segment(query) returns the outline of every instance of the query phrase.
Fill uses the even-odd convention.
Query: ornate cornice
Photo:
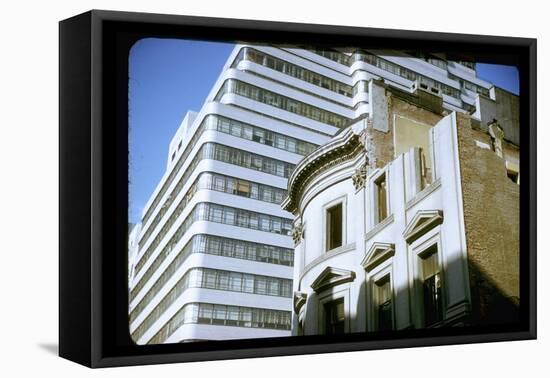
[[[328,143],[320,147],[309,155],[302,159],[293,172],[288,181],[288,196],[282,204],[283,209],[293,213],[297,211],[299,201],[304,189],[315,177],[329,169],[352,159],[361,153],[364,149],[362,132],[358,133],[352,127],[348,127]]]

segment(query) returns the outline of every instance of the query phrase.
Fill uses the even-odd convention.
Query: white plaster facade
[[[420,176],[416,147],[398,157],[382,168],[369,171],[361,185],[354,185],[353,177],[365,165],[365,147],[358,142],[363,132],[365,120],[340,133],[329,143],[299,164],[290,179],[289,186],[290,196],[282,206],[296,213],[296,221],[302,229],[301,237],[297,239],[295,258],[293,335],[323,334],[325,329],[324,303],[344,297],[345,332],[377,331],[376,282],[382,279],[389,280],[391,291],[391,329],[421,328],[425,326],[421,286],[421,255],[432,248],[436,247],[442,288],[443,318],[433,326],[460,323],[468,313],[471,301],[467,270],[466,246],[462,211],[460,177],[456,128],[456,113],[452,112],[431,129],[432,151],[435,169],[432,183],[421,190],[418,180]],[[326,209],[339,201],[343,206],[343,238],[341,247],[326,251]],[[379,222],[373,217],[377,212],[375,183],[381,175],[385,175],[387,186],[387,217]],[[339,158],[338,146],[355,143],[361,147],[340,162],[325,169],[323,160]]]
[[[277,193],[286,190],[288,176],[296,164],[316,147],[329,142],[335,133],[354,120],[378,112],[377,94],[371,83],[372,79],[382,79],[389,85],[413,93],[427,77],[456,90],[453,97],[429,86],[421,89],[436,91],[443,100],[443,106],[451,111],[469,112],[479,95],[460,85],[459,77],[488,92],[492,85],[475,78],[475,71],[461,64],[450,62],[442,69],[422,59],[397,55],[393,52],[376,53],[386,61],[418,74],[418,78],[408,78],[364,61],[351,59],[356,55],[336,53],[346,61],[339,62],[305,49],[237,45],[199,112],[189,112],[169,145],[166,171],[143,210],[142,221],[132,243],[137,239],[138,247],[130,259],[130,333],[138,344],[214,339],[290,336],[292,296],[285,288],[293,279],[296,290],[304,290],[328,263],[349,268],[357,274],[346,290],[333,295],[346,295],[349,313],[353,315],[364,306],[364,297],[355,292],[366,279],[365,272],[357,268],[372,242],[387,239],[389,233],[402,229],[421,208],[434,209],[443,207],[441,196],[452,184],[432,186],[433,192],[425,198],[414,200],[416,193],[402,175],[407,174],[410,155],[401,156],[389,166],[391,220],[385,227],[374,227],[369,219],[351,219],[351,213],[346,213],[345,247],[321,256],[323,239],[313,236],[322,229],[323,218],[317,217],[321,207],[334,200],[344,200],[346,209],[364,209],[368,213],[369,204],[365,192],[356,193],[349,178],[361,162],[350,162],[333,169],[329,177],[319,179],[318,195],[303,210],[309,235],[299,247],[293,271],[292,260],[277,257],[294,253],[290,225],[294,216],[280,208],[281,196],[269,201],[252,194],[252,185]],[[223,130],[222,120],[216,128],[209,128],[212,117],[242,124],[277,135],[275,141],[240,131]],[[213,174],[250,183],[249,192],[240,192],[235,188],[228,190],[228,182],[222,191],[211,183],[202,187],[200,179]],[[214,237],[217,242],[228,240],[234,243],[232,256],[199,245],[195,251],[195,241]],[[207,282],[208,277],[191,288],[185,278],[195,267],[216,271],[216,283]],[[237,256],[236,250],[244,245],[269,245],[269,258]],[[237,273],[256,276],[253,291],[245,286],[245,276],[241,276],[240,291],[234,291],[226,276],[236,277]],[[234,149],[228,152],[199,155],[214,144]],[[419,320],[396,315],[396,326],[403,328]],[[466,299],[453,291],[448,302],[459,307]],[[348,324],[349,330],[361,330],[366,328],[365,319]],[[220,205],[223,209],[208,207],[206,218],[199,210],[203,204]],[[238,209],[247,211],[247,220],[240,223]],[[256,96],[252,89],[240,90],[239,85],[266,91]],[[451,180],[446,174],[439,168],[440,182]],[[399,261],[390,268],[396,271],[406,269]],[[403,245],[396,245],[396,257],[404,254]],[[450,209],[444,208],[446,217],[459,216]],[[363,241],[364,232],[372,234],[380,228],[372,238]],[[327,256],[331,258],[318,265],[315,260]],[[346,180],[329,184],[336,176]],[[280,295],[265,295],[272,288]],[[331,185],[330,194],[319,189]],[[407,203],[399,199],[407,190]],[[405,295],[398,300],[409,303],[409,297]],[[267,280],[270,289],[265,289],[261,280]],[[443,143],[450,143],[442,130]],[[257,60],[258,53],[263,56],[261,65]],[[444,241],[457,244],[459,240]]]

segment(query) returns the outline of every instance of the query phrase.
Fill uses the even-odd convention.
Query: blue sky
[[[218,77],[234,45],[225,43],[169,39],[150,39],[139,40],[132,48],[129,55],[129,180],[129,205],[128,222],[135,223],[140,220],[142,210],[165,171],[169,143],[188,110],[200,110],[204,100]],[[519,94],[517,69],[513,67],[484,64],[477,64],[478,76],[514,93]]]
[[[135,223],[140,220],[142,210],[163,174],[166,167],[169,143],[188,110],[200,110],[205,98],[213,86],[234,46],[230,44],[198,41],[167,39],[144,39],[139,41],[132,47],[129,57],[129,175],[129,222]]]
[[[517,68],[514,66],[509,66],[477,63],[476,66],[477,76],[480,78],[490,82],[499,87],[515,94],[519,96],[519,74]]]

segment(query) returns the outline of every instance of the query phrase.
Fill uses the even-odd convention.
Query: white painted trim
[[[351,329],[351,323],[350,319],[351,315],[350,290],[351,288],[349,283],[344,285],[338,286],[338,289],[332,288],[323,293],[323,295],[319,297],[318,302],[318,335],[325,335],[325,322],[326,322],[324,305],[329,302],[343,298],[344,300],[345,333],[349,333]]]
[[[327,253],[343,247],[347,245],[347,225],[348,227],[347,217],[348,211],[347,207],[348,199],[346,194],[322,205],[323,217],[323,227],[322,231],[323,245],[323,252]],[[327,218],[327,211],[338,204],[342,204],[342,238],[341,245],[338,247],[330,250],[328,249]]]
[[[443,321],[445,320],[445,316],[447,304],[447,289],[445,281],[446,269],[443,263],[445,260],[441,236],[441,226],[439,225],[417,239],[408,246],[409,254],[409,269],[411,270],[409,286],[412,290],[411,306],[412,322],[416,328],[425,328],[423,309],[423,296],[421,284],[422,280],[422,273],[420,263],[421,258],[420,256],[431,248],[435,246],[437,250],[437,262],[440,270],[442,293]]]
[[[379,304],[376,292],[375,294],[377,283],[387,276],[389,276],[392,306],[392,329],[396,328],[395,324],[396,318],[395,312],[396,294],[394,288],[393,256],[373,269],[372,271],[367,273],[365,278],[366,292],[366,305],[367,331],[369,332],[378,330],[378,323],[376,307]]]

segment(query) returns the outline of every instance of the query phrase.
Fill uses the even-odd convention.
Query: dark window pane
[[[434,324],[442,320],[443,316],[442,307],[440,277],[438,273],[426,279],[423,284],[424,313],[425,326],[429,326]]]
[[[339,299],[329,302],[324,305],[325,319],[325,334],[329,335],[336,334],[343,334],[345,331],[345,321],[344,302],[344,298],[339,298]]]
[[[342,205],[341,203],[327,210],[327,250],[331,250],[338,247],[342,246]]]

